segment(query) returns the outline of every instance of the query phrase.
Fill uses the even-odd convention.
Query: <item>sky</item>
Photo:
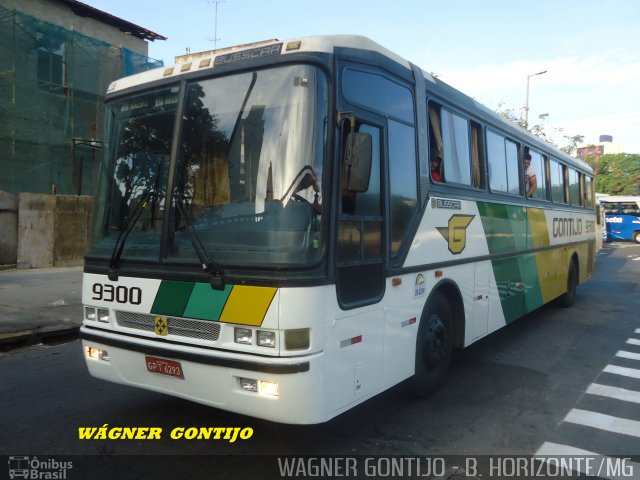
[[[511,109],[520,114],[524,109],[528,75],[543,71],[547,73],[529,77],[529,125],[542,123],[561,147],[568,143],[564,136],[584,135],[584,145],[598,143],[600,135],[611,135],[626,153],[640,153],[640,2],[636,0],[455,0],[222,0],[81,0],[87,4],[167,37],[167,41],[156,41],[149,44],[149,56],[169,65],[189,48],[192,53],[273,38],[284,40],[300,36],[330,34],[355,34],[367,36],[492,109]]]

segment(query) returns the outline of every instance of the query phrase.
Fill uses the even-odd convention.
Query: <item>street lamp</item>
[[[81,195],[83,169],[84,157],[80,157],[80,162],[77,164],[76,155],[76,146],[83,146],[92,149],[95,159],[95,154],[96,150],[101,150],[104,146],[103,141],[94,139],[86,139],[72,138],[72,153],[73,169],[75,173],[75,183],[77,195]]]
[[[533,76],[541,75],[547,73],[547,71],[545,70],[533,74],[527,75],[526,99],[525,102],[525,128],[528,129],[528,122],[529,102],[529,88],[530,78]]]

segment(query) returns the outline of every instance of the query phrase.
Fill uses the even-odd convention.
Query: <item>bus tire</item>
[[[635,243],[640,244],[640,230],[639,232],[635,232],[633,236],[633,239]]]
[[[422,315],[418,332],[416,344],[415,373],[413,379],[414,392],[421,397],[426,397],[439,388],[445,381],[451,360],[454,343],[453,320],[450,306],[446,298],[441,292],[437,292],[430,300]]]
[[[575,302],[576,292],[578,280],[578,272],[575,260],[572,259],[570,263],[569,268],[567,279],[567,290],[560,298],[560,305],[564,308],[568,308],[572,306]]]

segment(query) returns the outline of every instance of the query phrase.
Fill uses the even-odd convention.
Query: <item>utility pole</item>
[[[529,130],[528,129],[528,122],[529,102],[529,86],[530,78],[533,76],[541,75],[547,73],[547,71],[546,70],[528,75],[527,76],[526,94],[525,105],[525,129]]]

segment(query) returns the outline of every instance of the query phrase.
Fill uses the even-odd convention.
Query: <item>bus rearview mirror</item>
[[[350,132],[347,137],[345,152],[343,162],[343,185],[347,191],[356,192],[365,192],[368,190],[371,171],[372,159],[372,136],[366,133]]]

